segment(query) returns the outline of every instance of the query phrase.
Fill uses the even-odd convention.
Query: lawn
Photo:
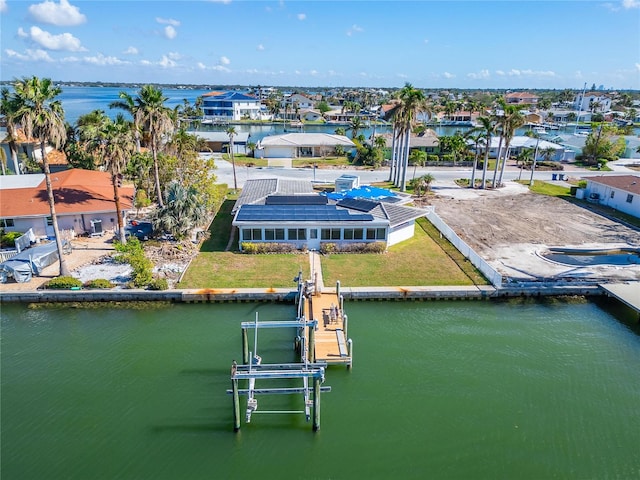
[[[385,254],[334,254],[321,257],[324,284],[329,286],[340,280],[344,286],[416,286],[420,285],[441,286],[487,284],[481,274],[445,239],[441,238],[434,226],[425,219],[419,219],[416,225],[414,237],[390,248]],[[199,255],[192,261],[178,288],[185,288],[294,288],[293,278],[302,270],[304,279],[310,277],[309,257],[304,254],[283,254],[249,255],[237,252],[237,238],[231,243],[231,251],[225,252],[231,230],[231,212],[234,200],[225,200],[210,228],[211,236],[202,246]]]

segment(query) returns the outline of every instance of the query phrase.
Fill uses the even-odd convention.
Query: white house
[[[243,119],[260,120],[263,116],[262,108],[259,99],[255,97],[237,92],[231,91],[219,92],[221,91],[214,91],[203,95],[203,121],[225,122],[234,121],[238,121]]]
[[[624,213],[640,218],[640,176],[636,175],[601,175],[603,176],[583,177],[587,181],[584,196],[587,200],[601,204],[612,208]]]
[[[110,174],[105,172],[77,169],[71,169],[50,174],[54,193],[56,213],[60,230],[72,230],[75,234],[91,233],[93,225],[99,223],[102,230],[117,228],[117,221],[113,187]],[[37,237],[52,237],[54,234],[44,174],[27,174],[25,175],[0,176],[0,225],[7,231],[26,232],[31,228]],[[119,191],[123,216],[133,207],[133,187],[121,187]]]
[[[287,158],[310,157],[320,157],[333,154],[337,146],[341,147],[346,151],[355,148],[355,144],[346,136],[332,134],[318,133],[289,133],[287,134],[268,136],[259,141],[256,147],[254,154],[256,158]]]
[[[587,92],[583,95],[581,91],[575,96],[573,104],[575,110],[591,112],[591,111],[603,113],[611,110],[611,100],[608,96],[604,95],[600,92]]]
[[[313,109],[315,105],[315,102],[309,98],[303,95],[299,94],[294,94],[284,98],[281,104],[282,108],[284,108],[288,105],[293,111],[297,107],[299,111]]]
[[[346,197],[336,201],[313,191],[310,182],[275,179],[254,179],[246,182],[241,195],[235,205],[233,225],[239,229],[239,248],[243,242],[262,243],[287,243],[295,245],[299,249],[320,249],[323,243],[334,243],[340,245],[359,243],[384,242],[387,247],[413,237],[416,219],[427,214],[426,210],[402,206],[389,202]]]
[[[542,153],[547,149],[553,149],[553,153],[549,159],[550,161],[565,162],[575,160],[575,151],[558,144],[544,140],[540,140],[525,136],[514,136],[510,142],[509,151],[509,156],[517,156],[524,148],[535,149],[537,144],[538,150],[537,160],[544,160],[546,156]],[[491,138],[489,154],[489,158],[496,158],[501,139],[497,136]],[[503,141],[502,147],[504,155],[505,146]]]

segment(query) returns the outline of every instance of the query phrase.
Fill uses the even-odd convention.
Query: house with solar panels
[[[309,249],[320,250],[324,242],[338,244],[383,242],[388,247],[412,237],[414,233],[416,219],[425,215],[428,211],[403,205],[407,198],[386,190],[384,195],[366,198],[366,187],[358,187],[360,194],[339,193],[331,195],[315,192],[310,181],[278,179],[255,179],[247,181],[232,211],[234,218],[232,224],[238,229],[240,250],[244,242],[260,242],[289,243],[302,250]]]

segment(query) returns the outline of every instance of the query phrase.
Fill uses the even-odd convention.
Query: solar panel
[[[344,198],[337,203],[338,206],[351,209],[360,211],[367,212],[371,210],[377,206],[377,202],[374,202],[367,200],[352,198]]]
[[[243,222],[284,222],[288,221],[307,222],[332,222],[357,221],[364,222],[371,221],[375,218],[369,214],[352,214],[347,210],[339,209],[334,205],[243,205],[240,209],[236,217],[236,221]]]
[[[265,200],[265,205],[323,205],[327,204],[327,198],[319,195],[270,195]]]

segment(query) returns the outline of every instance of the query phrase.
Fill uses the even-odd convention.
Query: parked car
[[[140,221],[132,220],[125,228],[125,236],[128,237],[133,236],[141,240],[148,240],[152,235],[154,230],[152,222],[146,221]]]

